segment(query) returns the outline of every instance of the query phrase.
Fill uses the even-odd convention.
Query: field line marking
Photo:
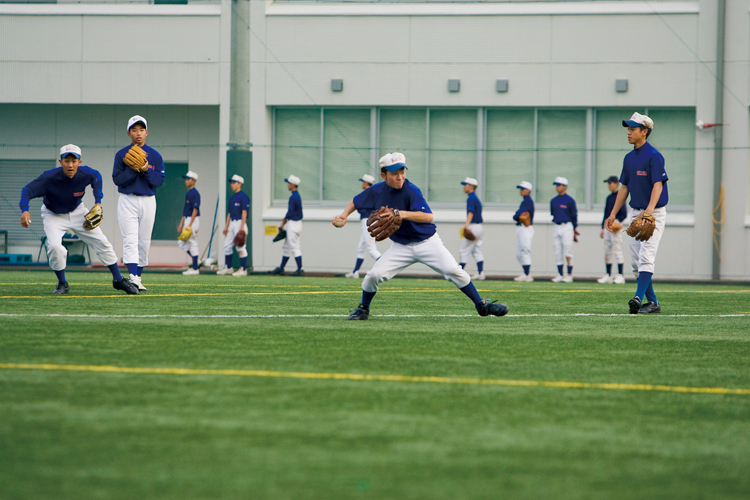
[[[119,314],[71,314],[49,313],[45,314],[7,313],[0,313],[0,317],[39,317],[62,318],[186,318],[234,318],[238,319],[249,318],[341,318],[349,316],[345,314],[255,314],[239,315],[235,314],[217,315],[171,314],[143,314],[139,315],[133,314],[129,315]],[[557,317],[640,317],[626,313],[577,313],[563,314],[555,313],[553,314],[509,314],[504,317],[509,318]],[[452,317],[456,318],[477,317],[477,314],[435,314],[431,315],[421,314],[378,314],[371,317],[398,318],[411,318]],[[657,317],[682,318],[726,318],[749,317],[750,313],[740,313],[736,314],[718,314],[714,315],[706,314],[661,314]]]
[[[500,379],[460,378],[449,377],[427,376],[384,375],[344,373],[300,372],[290,372],[259,370],[216,369],[162,368],[136,367],[124,367],[101,365],[70,365],[48,364],[6,363],[0,363],[0,369],[13,370],[43,370],[120,373],[166,375],[207,375],[306,379],[426,383],[447,384],[561,388],[671,392],[686,393],[717,394],[750,395],[750,389],[736,389],[717,387],[694,387],[646,384],[612,383],[597,383],[558,381],[510,380]]]

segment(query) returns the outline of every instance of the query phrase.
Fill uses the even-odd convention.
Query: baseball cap
[[[611,176],[604,180],[605,183],[619,183],[619,178],[616,176]]]
[[[198,180],[198,174],[192,171],[188,171],[187,173],[182,176],[183,178],[188,179],[188,178],[191,179]]]
[[[359,181],[367,182],[372,185],[375,184],[375,179],[372,175],[366,174],[359,179]]]
[[[468,177],[466,177],[461,183],[461,185],[471,185],[475,187],[479,186],[478,185],[478,181],[476,179]]]
[[[397,152],[392,152],[394,153],[389,153],[380,158],[379,162],[379,166],[385,169],[390,172],[396,172],[402,168],[406,168],[406,162],[404,154]]]
[[[81,159],[81,149],[77,146],[73,144],[69,144],[64,146],[60,150],[60,158],[64,158],[66,156],[70,154],[74,155],[76,158]]]
[[[654,123],[652,119],[645,115],[642,115],[636,112],[635,112],[629,120],[623,120],[622,123],[623,127],[645,127],[649,129],[654,129]]]
[[[553,183],[553,185],[562,185],[566,186],[568,185],[568,181],[567,178],[559,176],[557,177],[556,177]]]
[[[285,178],[284,181],[295,185],[295,186],[299,186],[300,182],[301,182],[299,178],[297,176],[293,175],[289,175],[288,178]]]
[[[527,181],[522,181],[519,185],[515,186],[520,189],[524,189],[533,190],[533,187],[531,183]]]
[[[228,182],[237,182],[241,184],[244,184],[245,182],[243,177],[236,174],[234,174]]]
[[[136,123],[142,122],[147,131],[148,127],[146,119],[139,115],[134,115],[136,116],[131,117],[128,122],[127,129],[125,130],[129,131]]]

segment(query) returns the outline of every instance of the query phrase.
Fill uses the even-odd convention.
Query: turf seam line
[[[330,380],[397,382],[474,385],[528,387],[567,388],[612,390],[648,391],[707,394],[750,395],[750,389],[736,389],[717,387],[696,387],[644,384],[618,383],[600,383],[557,381],[511,380],[499,379],[461,378],[432,376],[383,375],[345,373],[301,372],[290,372],[259,370],[169,368],[122,367],[103,365],[70,365],[14,363],[0,363],[0,369],[13,370],[45,370],[165,375],[208,375]]]

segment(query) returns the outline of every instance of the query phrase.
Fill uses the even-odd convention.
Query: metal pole
[[[721,278],[721,215],[722,209],[720,205],[721,199],[723,161],[723,134],[721,125],[714,128],[714,191],[713,196],[712,229],[714,240],[714,244],[712,248],[712,279],[717,280]],[[715,123],[723,123],[724,65],[725,33],[726,0],[718,0],[717,19],[717,59],[716,74]]]

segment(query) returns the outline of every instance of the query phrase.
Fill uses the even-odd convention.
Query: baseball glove
[[[621,231],[623,226],[619,220],[615,219],[612,224],[612,228],[613,232]]]
[[[124,163],[137,172],[145,172],[148,168],[147,153],[137,145],[133,144],[131,148],[128,151],[123,159]]]
[[[526,212],[521,213],[518,218],[518,222],[522,224],[527,227],[531,225],[531,219],[530,212],[526,211]]]
[[[382,241],[393,235],[401,227],[402,219],[397,210],[385,206],[372,213],[367,220],[368,233],[377,241]]]
[[[655,220],[652,214],[649,214],[644,212],[637,216],[632,222],[626,231],[629,236],[633,237],[638,241],[646,241],[650,239],[655,229]]]
[[[286,239],[287,235],[287,234],[286,230],[282,229],[280,229],[275,237],[273,238],[272,242],[277,242]]]
[[[178,235],[178,240],[180,240],[184,242],[187,242],[190,238],[192,234],[192,228],[190,227],[185,227],[181,232],[179,236]]]
[[[467,240],[472,241],[476,240],[476,236],[474,234],[470,229],[464,227],[463,231],[463,235]]]
[[[233,242],[235,247],[241,247],[245,245],[246,238],[246,234],[244,230],[240,230],[236,235]]]
[[[94,229],[100,225],[103,219],[103,211],[101,205],[97,204],[84,216],[86,220],[84,221],[83,226],[85,230],[90,231]]]

